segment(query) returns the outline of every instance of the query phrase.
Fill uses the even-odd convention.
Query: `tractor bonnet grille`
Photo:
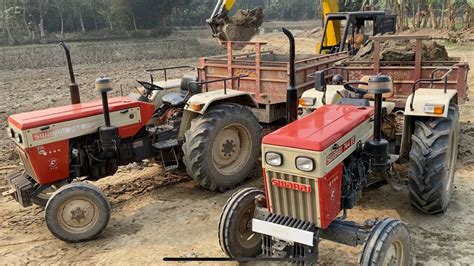
[[[298,219],[311,222],[317,225],[321,224],[318,220],[319,214],[317,196],[317,183],[315,179],[291,175],[270,171],[266,171],[267,180],[268,196],[270,201],[271,211],[273,213]],[[281,184],[287,184],[292,188],[286,188]],[[309,187],[311,188],[308,193]]]

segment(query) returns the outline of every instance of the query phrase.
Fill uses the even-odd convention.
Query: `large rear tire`
[[[359,264],[365,266],[405,266],[410,264],[410,238],[407,226],[396,219],[389,218],[380,221],[375,225],[372,231],[369,235],[363,247],[363,252],[359,260]]]
[[[459,113],[457,105],[451,103],[449,107],[447,118],[423,118],[415,120],[415,128],[412,138],[412,145],[410,153],[411,164],[410,168],[409,197],[412,205],[421,211],[428,214],[435,214],[445,212],[448,206],[452,191],[455,170],[458,152],[459,121]]]
[[[185,142],[182,147],[183,151],[183,161],[186,166],[187,173],[203,187],[212,190],[224,191],[233,188],[247,178],[256,164],[260,152],[261,132],[261,127],[250,109],[241,105],[232,103],[223,103],[213,107],[202,116],[196,118],[192,121],[190,129],[185,134]]]
[[[65,186],[56,191],[47,203],[45,210],[45,216],[46,224],[51,233],[57,238],[67,242],[79,242],[89,240],[95,238],[102,232],[109,222],[111,212],[111,208],[106,196],[99,188],[87,183],[73,183]]]
[[[229,199],[223,209],[220,216],[218,232],[219,242],[222,250],[229,258],[250,258],[258,256],[262,253],[262,235],[253,232],[251,226],[255,208],[255,197],[259,195],[264,195],[263,191],[253,188],[245,188],[234,193]]]

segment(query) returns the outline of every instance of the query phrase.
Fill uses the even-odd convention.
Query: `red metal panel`
[[[342,180],[343,164],[341,163],[332,170],[322,178],[319,178],[317,182],[318,185],[319,197],[320,214],[321,228],[326,229],[338,215],[341,209],[341,196]]]
[[[373,115],[373,107],[360,108],[356,106],[344,105],[325,105],[312,113],[296,121],[265,136],[262,143],[267,144],[316,151],[322,151],[324,150]]]
[[[69,176],[69,140],[64,140],[55,142],[31,148],[26,148],[26,159],[29,163],[34,173],[28,173],[35,178],[39,184],[49,184],[63,179]]]
[[[46,125],[68,121],[101,114],[103,113],[102,102],[99,100],[90,102],[64,106],[12,115],[7,119],[11,124],[22,130],[34,128]],[[141,106],[142,108],[149,109],[154,108],[152,104],[141,102],[125,97],[115,97],[109,99],[109,108],[110,112]],[[148,121],[149,117],[142,117],[142,120]]]

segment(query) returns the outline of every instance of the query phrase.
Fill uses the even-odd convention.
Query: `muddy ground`
[[[0,264],[48,264],[52,263],[71,264],[163,264],[162,258],[168,256],[222,256],[217,237],[217,225],[222,206],[235,190],[224,193],[216,193],[204,190],[183,174],[163,174],[159,166],[150,163],[143,165],[131,165],[123,168],[115,175],[96,182],[109,196],[113,209],[112,219],[103,234],[97,239],[86,243],[68,244],[54,238],[45,227],[42,209],[38,207],[22,208],[9,198],[0,198]],[[455,186],[448,212],[443,215],[429,216],[420,214],[408,204],[407,189],[397,193],[387,185],[367,191],[359,205],[349,212],[349,218],[360,222],[377,217],[398,217],[408,223],[411,232],[414,264],[471,264],[474,260],[474,212],[471,208],[474,200],[474,156],[472,148],[474,144],[474,111],[472,102],[467,102],[461,109],[462,131],[460,156],[455,181]],[[68,100],[67,71],[62,67],[46,67],[39,69],[5,70],[0,71],[0,118],[4,129],[8,114],[66,104]],[[126,92],[135,86],[135,78],[146,78],[142,70],[149,67],[191,64],[198,62],[196,58],[130,61],[76,66],[77,78],[80,83],[82,100],[87,100],[99,97],[91,85],[99,75],[107,75],[115,78],[115,94],[120,94],[120,86]],[[360,250],[324,241],[320,244],[320,261],[324,264],[356,264]],[[19,166],[11,143],[2,132],[0,136],[0,176],[4,175]],[[474,62],[474,44],[448,46],[449,56],[459,56],[469,62]],[[273,46],[285,51],[286,40],[281,35],[272,34],[258,38],[267,40]],[[298,52],[313,53],[315,40],[308,38],[297,38]],[[242,186],[263,186],[258,177],[250,180]],[[474,88],[474,75],[472,70],[469,77],[470,87]],[[6,188],[0,182],[0,192]]]

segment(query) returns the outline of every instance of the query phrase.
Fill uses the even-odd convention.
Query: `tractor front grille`
[[[271,211],[273,213],[306,221],[319,225],[318,217],[319,217],[317,190],[317,181],[314,179],[286,174],[270,171],[266,171],[266,179],[268,191],[268,196],[270,201]],[[272,184],[272,179],[282,180],[304,185],[311,186],[311,192],[305,192],[293,189],[289,189]]]

